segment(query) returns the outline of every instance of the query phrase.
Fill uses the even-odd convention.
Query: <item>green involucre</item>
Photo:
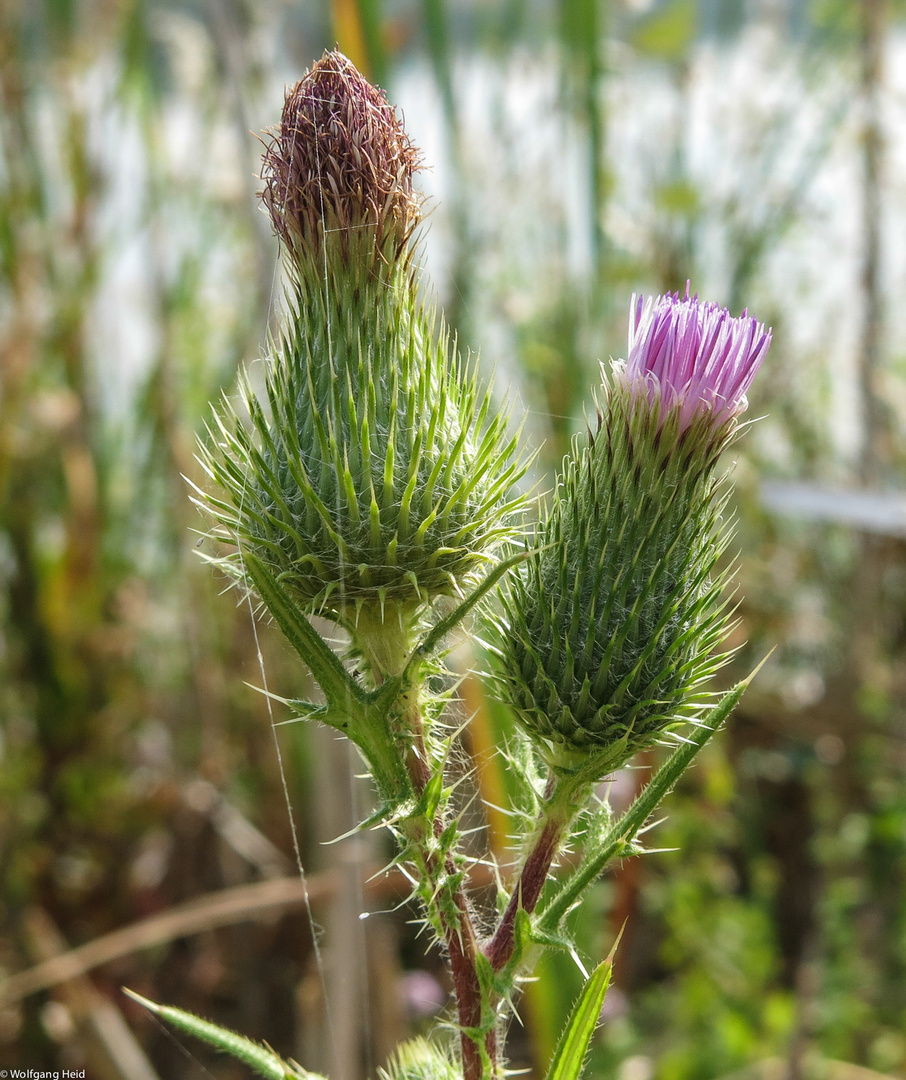
[[[379,1069],[380,1080],[461,1080],[462,1072],[461,1067],[441,1048],[422,1038],[417,1038],[398,1047],[387,1069]]]
[[[435,333],[434,314],[420,301],[416,277],[407,259],[378,276],[354,261],[331,260],[320,278],[313,264],[296,275],[286,327],[266,368],[263,393],[243,385],[243,403],[251,422],[242,424],[228,401],[217,419],[211,445],[202,449],[202,464],[225,495],[205,496],[204,505],[227,531],[226,538],[256,553],[303,609],[351,623],[365,606],[384,614],[385,605],[408,614],[441,595],[461,595],[502,540],[512,534],[512,517],[523,501],[512,490],[525,468],[514,459],[516,440],[507,433],[506,417],[494,409],[488,391],[479,386],[474,366],[459,358],[446,330]],[[227,560],[242,575],[239,552]]]
[[[705,416],[679,434],[677,409],[665,415],[618,381],[612,383],[598,431],[567,458],[546,518],[536,530],[534,555],[504,583],[492,654],[497,691],[529,734],[548,748],[551,762],[576,767],[591,753],[602,755],[606,768],[613,768],[684,719],[693,719],[708,701],[702,685],[725,660],[714,652],[726,634],[730,613],[722,595],[726,577],[715,570],[730,535],[720,518],[727,497],[713,470],[721,451],[733,437],[733,421],[716,430]]]

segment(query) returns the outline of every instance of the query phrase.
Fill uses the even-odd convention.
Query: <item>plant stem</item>
[[[448,890],[450,905],[437,905],[437,913],[448,954],[456,999],[464,1080],[488,1080],[480,1044],[469,1033],[483,1029],[484,999],[476,962],[479,946],[466,893],[461,883],[452,851],[433,853],[425,849],[424,856],[429,879],[442,887],[432,894],[438,898]],[[416,702],[417,728],[413,717],[414,742],[409,757],[413,767],[409,773],[420,795],[430,778],[430,768],[424,753],[425,747],[420,714]],[[491,1078],[498,1077],[498,1053],[496,1031],[492,1028],[484,1037],[484,1050],[491,1067]],[[444,810],[440,808],[430,826],[436,840],[440,840],[445,829]],[[423,776],[425,781],[420,790],[417,786]]]
[[[496,1080],[499,1074],[497,1038],[493,1027],[483,1035],[484,1049],[471,1033],[481,1031],[484,1026],[485,1001],[476,963],[479,946],[468,901],[452,851],[432,850],[422,840],[421,848],[427,880],[431,883],[431,896],[437,902],[445,895],[449,903],[435,903],[435,917],[441,928],[448,955],[456,999],[464,1080]],[[420,729],[409,757],[413,764],[410,774],[415,786],[423,776],[430,780],[430,770],[427,760],[417,752],[419,747],[425,747]],[[434,840],[440,841],[446,826],[444,811],[440,808],[428,826],[433,833]],[[485,1063],[490,1062],[490,1077],[486,1071]]]
[[[505,912],[493,936],[484,949],[494,971],[500,971],[512,958],[515,948],[516,913],[521,909],[530,914],[534,911],[546,881],[552,863],[558,849],[564,826],[560,822],[547,821],[523,866],[517,885],[514,889]]]
[[[456,999],[464,1080],[497,1080],[499,1069],[496,1031],[492,1028],[476,1041],[474,1034],[484,1028],[484,997],[476,963],[479,948],[468,901],[452,851],[444,851],[439,843],[446,827],[442,808],[432,819],[414,816],[403,823],[403,829],[411,847],[420,859],[426,887],[422,892],[423,900],[432,912],[435,925],[440,929],[448,955]],[[415,785],[422,773],[414,768],[411,774]],[[486,1070],[486,1062],[490,1062],[490,1074]]]
[[[462,889],[458,887],[453,896],[460,926],[444,921],[445,937],[453,978],[460,1032],[460,1043],[464,1080],[485,1080],[487,1075],[480,1045],[468,1032],[481,1029],[483,1017],[483,996],[476,965],[477,943],[466,897]],[[498,1060],[496,1031],[492,1028],[484,1037],[484,1049],[491,1067],[489,1080],[495,1080],[498,1075]]]
[[[539,918],[537,929],[547,935],[557,934],[561,922],[591,882],[597,878],[611,859],[625,854],[640,830],[661,801],[670,791],[697,754],[724,722],[740,699],[752,675],[724,695],[720,702],[692,731],[688,737],[665,762],[619,821],[614,824],[584,862],[560,887]]]
[[[485,1002],[477,965],[479,946],[467,897],[453,851],[444,849],[443,838],[447,823],[442,799],[435,810],[414,815],[400,824],[413,855],[420,861],[426,887],[420,892],[435,924],[440,930],[447,951],[456,999],[464,1080],[499,1080],[500,1074],[496,1029],[485,1030]],[[420,679],[411,666],[412,655],[402,635],[394,648],[388,648],[387,634],[382,634],[381,653],[371,647],[367,638],[363,645],[376,686],[382,686],[388,677],[406,673],[409,686],[398,698],[399,734],[406,743],[406,769],[417,799],[422,799],[440,764],[434,765],[429,754],[419,694]],[[483,1032],[476,1041],[476,1032]]]
[[[404,725],[410,740],[406,755],[406,768],[417,797],[421,796],[431,778],[431,772],[420,708],[416,691],[412,695],[414,699],[404,713],[405,719]]]
[[[558,787],[557,778],[552,773],[546,790],[544,811],[533,842],[524,862],[507,907],[495,932],[484,951],[495,972],[501,970],[512,958],[516,945],[515,935],[517,914],[520,908],[531,915],[538,903],[564,832],[574,813],[570,808],[572,791],[562,784]]]

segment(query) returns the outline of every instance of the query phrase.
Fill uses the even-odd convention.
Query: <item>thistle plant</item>
[[[642,852],[637,837],[651,814],[738,702],[744,683],[721,695],[709,689],[733,610],[721,561],[731,535],[725,512],[730,487],[717,462],[741,431],[747,391],[770,344],[770,333],[744,312],[739,318],[686,292],[631,303],[628,359],[605,366],[595,422],[571,450],[535,525],[528,527],[519,482],[527,467],[506,418],[425,297],[414,252],[421,207],[412,182],[419,156],[385,98],[337,52],[326,54],[287,95],[282,121],[265,143],[262,197],[283,250],[288,282],[284,325],[271,347],[260,388],[244,381],[237,405],[223,401],[200,454],[211,488],[197,495],[226,551],[215,559],[272,617],[320,685],[323,702],[290,701],[295,717],[327,723],[354,741],[373,779],[381,806],[366,824],[389,827],[427,923],[446,952],[455,999],[449,1023],[434,1039],[405,1045],[381,1075],[386,1080],[499,1080],[505,1074],[505,1034],[522,983],[543,948],[574,950],[568,914],[611,860]],[[493,910],[478,912],[467,887],[469,868],[446,767],[455,733],[443,722],[446,695],[435,693],[446,635],[479,611],[487,627],[488,685],[517,721],[509,756],[521,811],[514,871],[502,869]],[[609,981],[613,953],[588,978],[548,1071],[549,1080],[578,1080]],[[165,1019],[232,1054],[265,1077],[311,1077],[301,1066],[182,1011],[145,1002]],[[665,745],[666,760],[623,816],[615,822],[594,787],[641,749]],[[309,618],[317,614],[344,628],[349,640],[345,654],[319,635]],[[575,852],[567,871],[555,870],[564,849]]]

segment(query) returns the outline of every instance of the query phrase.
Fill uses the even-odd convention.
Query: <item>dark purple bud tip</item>
[[[319,254],[325,242],[348,258],[351,253],[373,252],[381,262],[400,257],[420,217],[420,199],[413,189],[412,177],[419,164],[419,155],[382,91],[368,82],[342,53],[334,51],[326,53],[287,94],[280,124],[269,134],[263,159],[261,198],[270,215],[275,231],[295,258]]]

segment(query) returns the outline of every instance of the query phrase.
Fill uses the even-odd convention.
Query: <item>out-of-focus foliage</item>
[[[736,676],[776,649],[728,731],[671,802],[669,820],[648,834],[651,847],[676,849],[626,863],[577,914],[588,958],[601,958],[627,919],[591,1073],[626,1080],[702,1080],[732,1074],[848,1077],[847,1064],[906,1075],[906,604],[904,539],[766,511],[759,488],[766,477],[895,493],[903,486],[906,353],[900,297],[906,268],[892,238],[903,233],[903,5],[865,0],[749,4],[708,0],[335,1],[330,4],[14,1],[0,7],[0,967],[14,973],[48,951],[47,917],[70,946],[220,887],[292,872],[295,858],[266,700],[243,685],[263,681],[248,611],[192,555],[194,516],[180,473],[196,476],[192,440],[239,362],[258,357],[280,288],[274,246],[255,207],[256,132],[278,117],[283,87],[334,41],[390,91],[432,168],[425,180],[435,205],[425,258],[460,337],[523,396],[528,437],[543,446],[540,487],[583,422],[598,360],[622,352],[629,293],[693,288],[735,310],[747,305],[776,330],[769,370],[749,415],[762,416],[739,464],[741,621]],[[120,983],[225,1023],[324,1070],[323,985],[342,1025],[334,981],[318,977],[306,916],[297,906],[272,923],[210,931],[121,959],[96,971],[93,984],[121,1009]],[[91,1029],[91,1003],[62,987],[0,1009],[0,1066],[90,1065],[96,1076],[119,1076]],[[394,992],[436,969],[404,934],[401,981],[395,932],[374,918],[368,949],[373,1021],[352,1063],[373,1073],[406,1028]],[[319,743],[320,769],[311,769],[303,733],[285,728],[279,742],[306,865],[326,862],[314,842],[345,831],[332,744]],[[568,960],[547,959],[526,998],[523,1062],[542,1074],[583,979]],[[161,1077],[192,1076],[184,1050],[132,1012],[128,1019]],[[282,653],[260,628],[268,688],[284,696],[295,693]],[[506,738],[506,716],[480,715],[472,749]],[[486,767],[481,781],[499,804],[507,777]],[[611,798],[625,800],[640,771],[619,775]],[[236,1075],[214,1058],[203,1060],[213,1076]]]
[[[255,355],[263,335],[272,263],[254,216],[253,155],[239,103],[246,94],[228,73],[227,44],[185,10],[137,4],[12,3],[0,12],[0,600],[0,869],[4,934],[0,963],[7,974],[42,959],[49,948],[75,945],[209,889],[250,879],[254,874],[218,835],[219,791],[286,845],[288,825],[263,701],[243,688],[258,672],[249,621],[192,555],[194,514],[181,473],[194,474],[193,439],[212,397],[231,384],[238,359]],[[221,971],[223,940],[172,946],[148,963],[107,968],[98,982],[114,998],[121,981],[149,987],[154,972],[181,985],[203,1010],[215,985],[254,1028],[262,1023],[242,1003],[246,976],[253,981],[269,963],[290,986],[311,944],[303,925],[293,958],[274,943],[231,942],[231,972]],[[77,994],[77,1001],[30,999],[2,1010],[0,1056],[5,1065],[77,1064],[113,1076],[105,1039],[87,1034],[104,1005]],[[62,935],[57,947],[36,927],[38,916]],[[165,1047],[158,1053],[161,1071],[180,1050]],[[278,1030],[292,1013],[289,1000],[275,1013]]]

